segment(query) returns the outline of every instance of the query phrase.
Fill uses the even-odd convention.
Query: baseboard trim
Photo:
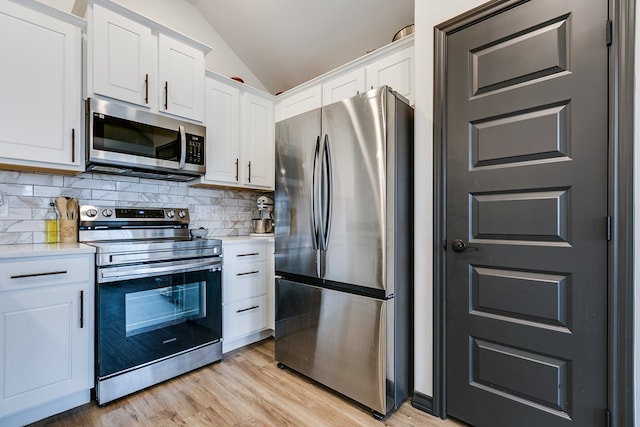
[[[411,403],[413,407],[429,414],[434,415],[433,408],[433,398],[423,394],[419,392],[414,391]]]

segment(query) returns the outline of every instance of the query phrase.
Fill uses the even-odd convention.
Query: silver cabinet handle
[[[15,275],[10,276],[11,279],[18,279],[43,276],[56,275],[67,274],[66,270],[62,271],[57,271],[38,273]]]
[[[236,313],[239,313],[248,311],[256,309],[260,307],[259,305],[257,305],[247,308],[237,310]]]
[[[254,256],[256,256],[260,254],[261,253],[257,253],[253,252],[255,253],[238,254],[237,257]]]
[[[249,271],[251,272],[237,273],[236,276],[240,276],[256,274],[260,273],[260,271]]]

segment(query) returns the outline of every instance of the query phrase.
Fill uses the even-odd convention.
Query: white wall
[[[267,92],[265,87],[254,74],[230,48],[216,31],[194,7],[188,0],[117,0],[118,3],[153,20],[191,37],[212,47],[212,51],[206,56],[206,68],[226,76],[241,76],[246,84]],[[42,2],[70,13],[76,0],[39,0]]]
[[[434,50],[433,27],[485,2],[484,0],[415,0],[415,56],[416,95],[415,100],[415,181],[416,185],[415,202],[415,293],[415,390],[427,396],[433,396],[433,284],[432,280],[433,274],[433,234],[432,230],[433,218],[433,86]]]

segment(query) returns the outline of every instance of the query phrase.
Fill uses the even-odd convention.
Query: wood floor
[[[407,401],[394,413],[382,422],[376,421],[367,410],[294,372],[277,368],[274,358],[274,339],[269,339],[225,355],[222,362],[216,363],[115,401],[104,407],[100,407],[93,402],[33,424],[33,426],[151,426],[155,427],[179,425],[190,426],[389,426],[459,427],[465,425],[452,420],[443,421],[416,409]]]

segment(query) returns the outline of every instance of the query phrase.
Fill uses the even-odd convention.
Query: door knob
[[[457,239],[453,241],[451,245],[452,249],[456,252],[464,252],[464,251],[469,249],[478,251],[480,249],[477,247],[468,245],[467,243],[462,240],[458,239]]]

